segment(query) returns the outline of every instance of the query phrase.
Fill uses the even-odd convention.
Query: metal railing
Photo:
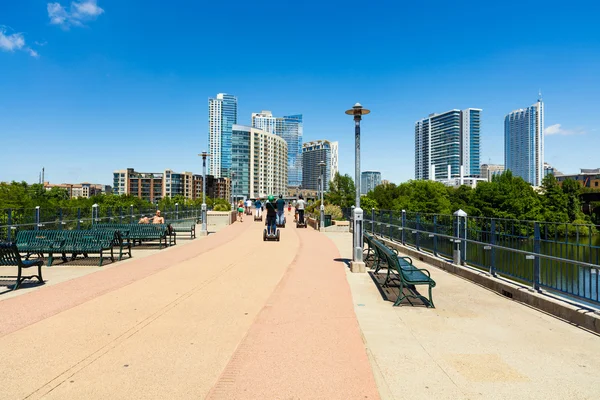
[[[19,230],[71,230],[90,229],[94,224],[109,223],[137,223],[142,216],[152,217],[156,212],[157,208],[115,207],[108,207],[99,205],[88,208],[45,208],[37,207],[33,209],[0,209],[0,241],[14,241]],[[201,224],[202,213],[200,207],[189,207],[177,205],[171,208],[161,209],[161,214],[166,222],[184,219],[194,219]]]
[[[532,287],[535,291],[543,289],[587,301],[597,307],[600,303],[600,239],[595,226],[557,223],[432,214],[382,210],[373,210],[365,213],[364,230],[399,243],[449,259],[460,253],[460,263],[469,265]],[[344,210],[347,216],[350,211]]]

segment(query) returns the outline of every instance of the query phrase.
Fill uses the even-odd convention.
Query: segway
[[[258,213],[257,211],[254,215],[254,221],[263,221],[262,212],[261,213],[260,217],[257,215]],[[258,211],[258,209],[256,210]]]
[[[300,222],[300,219],[299,214],[296,220],[296,228],[307,228],[307,224],[306,219],[304,219],[304,223]]]
[[[274,234],[268,234],[268,231],[266,227],[263,232],[263,241],[273,241],[271,240],[279,241],[280,239],[280,230],[278,229],[276,229]]]

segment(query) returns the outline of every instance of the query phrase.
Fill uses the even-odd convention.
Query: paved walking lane
[[[283,229],[281,242],[262,242],[262,224],[246,220],[207,238],[103,271],[0,302],[0,352],[3,366],[0,381],[3,399],[73,399],[77,398],[170,399],[205,398],[213,386],[212,398],[229,390],[230,398],[302,398],[377,398],[375,388],[352,308],[350,295],[342,264],[333,262],[336,251],[330,242],[309,229],[298,231],[291,227]],[[259,397],[248,397],[230,390],[250,388],[269,395]],[[263,373],[253,375],[248,368],[263,368]],[[228,376],[234,385],[223,386]],[[244,356],[250,352],[257,356],[249,360]]]
[[[312,229],[296,230],[300,237],[300,250],[297,257],[268,301],[208,398],[213,399],[374,399],[379,398],[354,311],[343,261],[333,261],[340,256],[333,242]]]

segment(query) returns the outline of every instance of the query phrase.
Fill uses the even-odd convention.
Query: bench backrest
[[[21,264],[21,258],[17,246],[13,243],[4,242],[0,244],[0,265],[7,266],[12,266]]]

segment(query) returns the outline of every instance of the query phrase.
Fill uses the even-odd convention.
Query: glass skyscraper
[[[541,186],[544,175],[544,138],[543,134],[544,120],[544,105],[541,97],[537,103],[525,109],[516,110],[512,112],[505,117],[505,127],[504,131],[505,135],[505,168],[513,173],[513,175],[521,177],[533,186]]]
[[[230,177],[232,149],[232,126],[237,123],[237,97],[223,93],[218,93],[216,98],[209,98],[209,151],[210,155],[209,164],[209,173],[217,178],[224,177]]]
[[[415,123],[415,179],[428,180],[447,180],[450,171],[450,178],[460,177],[460,170],[462,165],[464,176],[478,177],[480,173],[480,147],[481,109],[469,108],[465,110],[452,110],[439,114],[433,114]]]
[[[375,189],[375,187],[381,184],[381,173],[377,171],[365,171],[361,173],[361,194],[367,195],[371,191]]]
[[[326,163],[323,173],[325,182],[324,183],[325,191],[329,190],[329,184],[333,179],[338,170],[337,159],[338,161],[338,142],[331,142],[327,140],[319,140],[303,144],[302,167],[303,165],[302,184],[302,189],[319,190],[319,179],[321,175],[321,168],[318,164],[322,161]]]
[[[279,117],[274,117],[270,111],[263,111],[260,113],[252,113],[252,126],[270,133],[273,133],[283,138],[287,144],[288,148],[288,158],[287,162],[288,170],[288,186],[297,187],[301,185],[302,181],[302,149],[303,123],[301,114]]]

